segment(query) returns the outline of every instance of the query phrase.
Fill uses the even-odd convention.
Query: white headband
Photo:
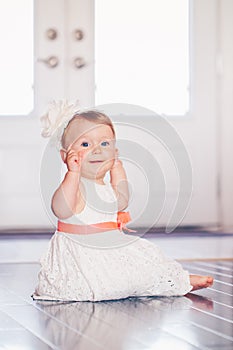
[[[66,100],[61,100],[57,101],[53,101],[49,104],[49,108],[47,113],[40,118],[42,125],[42,130],[41,135],[46,138],[50,137],[53,145],[60,149],[61,147],[61,140],[63,133],[69,122],[75,114],[79,112],[80,108],[78,101],[74,103],[70,103]]]

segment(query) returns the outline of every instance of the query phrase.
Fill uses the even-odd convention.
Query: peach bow
[[[126,225],[127,223],[132,220],[129,212],[125,212],[119,211],[117,214],[117,220],[118,228],[122,231],[123,229],[129,232],[135,232],[137,231],[127,228]]]
[[[74,234],[89,234],[102,232],[119,229],[120,231],[125,230],[129,232],[137,232],[134,230],[132,230],[126,227],[126,223],[128,223],[131,219],[129,212],[118,212],[117,217],[117,222],[104,222],[87,225],[79,225],[71,224],[60,221],[58,221],[57,227],[57,231],[62,232],[64,232]]]

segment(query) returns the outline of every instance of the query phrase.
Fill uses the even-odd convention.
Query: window
[[[157,112],[167,115],[185,115],[189,110],[189,4],[189,0],[148,0],[144,1],[138,0],[95,0],[95,61],[96,105],[115,102],[138,104]]]
[[[8,0],[6,1],[0,0],[0,39],[1,45],[0,68],[0,94],[1,98],[0,115],[27,115],[33,108],[33,0]]]

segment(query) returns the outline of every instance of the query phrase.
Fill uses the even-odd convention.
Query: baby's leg
[[[209,276],[191,275],[190,276],[190,283],[193,287],[192,291],[200,289],[205,288],[212,286],[213,282],[213,277]]]

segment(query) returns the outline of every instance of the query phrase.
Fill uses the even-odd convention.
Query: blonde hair
[[[116,137],[115,130],[113,124],[111,120],[107,115],[102,112],[94,110],[90,110],[79,113],[76,113],[71,119],[64,130],[61,139],[61,143],[62,147],[65,147],[65,139],[67,131],[71,125],[71,123],[75,120],[86,120],[90,122],[92,122],[96,124],[101,124],[109,126],[113,132],[114,138]]]

